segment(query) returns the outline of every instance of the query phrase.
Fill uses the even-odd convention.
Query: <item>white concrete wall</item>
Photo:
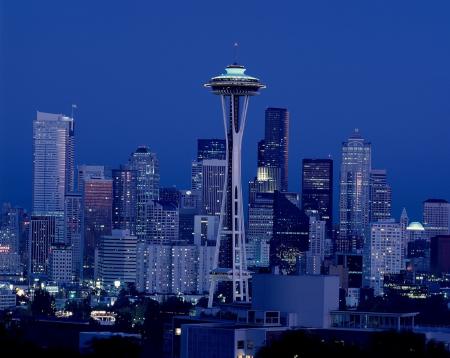
[[[301,276],[275,275],[270,275],[254,275],[252,285],[253,289],[252,300],[252,308],[256,310],[277,310],[283,312],[292,312],[297,314],[298,326],[318,328],[326,328],[330,327],[330,321],[329,312],[333,310],[337,310],[339,306],[339,276],[305,275]]]

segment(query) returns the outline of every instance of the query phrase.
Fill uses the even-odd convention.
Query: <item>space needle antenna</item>
[[[238,54],[239,44],[236,42],[235,41],[233,48],[234,46],[234,64],[238,64]]]

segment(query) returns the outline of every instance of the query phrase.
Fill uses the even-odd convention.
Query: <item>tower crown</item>
[[[214,94],[223,95],[257,95],[260,89],[266,88],[266,86],[260,82],[258,78],[245,74],[246,69],[243,65],[233,64],[225,68],[225,73],[214,77],[207,83],[203,86],[210,88]]]

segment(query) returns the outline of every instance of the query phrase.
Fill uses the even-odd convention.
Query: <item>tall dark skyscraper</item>
[[[287,109],[283,108],[278,108],[268,107],[265,112],[265,136],[264,140],[258,143],[258,168],[264,167],[268,168],[269,176],[280,175],[279,182],[277,186],[277,190],[284,191],[288,191],[288,155],[289,133],[289,113]],[[279,178],[272,178],[277,180]]]
[[[222,139],[198,139],[197,144],[197,161],[201,161],[205,159],[211,159],[226,160],[226,140]]]
[[[326,230],[329,237],[331,234],[333,219],[332,213],[333,203],[333,161],[330,159],[303,159],[302,166],[302,207],[304,211],[310,210],[314,210],[318,211],[320,219],[326,222]]]
[[[376,170],[372,169],[370,173],[369,213],[370,217],[370,223],[375,222],[379,220],[383,220],[391,218],[392,195],[391,188],[387,181],[387,175],[386,170]]]
[[[112,219],[113,229],[128,230],[131,235],[135,235],[136,229],[136,216],[137,202],[136,193],[137,187],[136,172],[132,170],[123,167],[123,168],[112,170],[113,190],[113,204]]]
[[[83,187],[84,217],[84,268],[84,278],[93,278],[95,258],[95,250],[98,246],[100,238],[104,235],[110,235],[112,224],[112,180],[104,178],[85,178]]]
[[[273,269],[276,265],[283,274],[292,274],[297,272],[302,255],[308,250],[309,246],[308,242],[309,238],[309,217],[299,208],[297,194],[289,193],[284,193],[276,191],[274,194],[273,211],[273,236],[270,242],[270,265]]]

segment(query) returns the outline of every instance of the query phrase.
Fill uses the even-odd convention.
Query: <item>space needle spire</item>
[[[241,165],[242,142],[250,97],[259,94],[260,89],[267,87],[257,78],[245,74],[246,68],[236,63],[225,67],[225,73],[212,78],[204,86],[211,89],[212,93],[220,96],[221,100],[226,141],[226,160],[227,164],[219,223],[219,227],[210,286],[208,306],[212,307],[215,295],[220,296],[224,302],[249,302],[249,282],[250,274],[247,270],[242,192]]]

